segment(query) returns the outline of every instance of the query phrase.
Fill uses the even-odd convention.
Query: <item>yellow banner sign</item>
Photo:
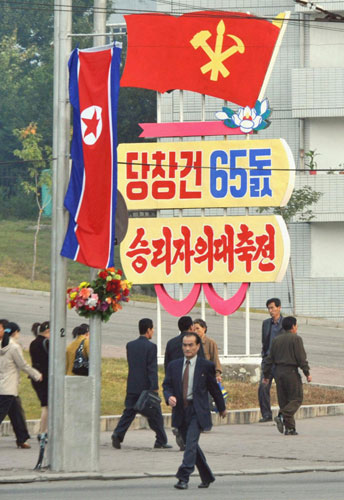
[[[290,253],[290,242],[288,232],[282,216],[272,216],[222,217],[213,217],[199,218],[195,217],[147,219],[130,219],[128,231],[121,245],[121,262],[127,278],[135,284],[196,283],[233,282],[268,282],[281,281],[286,271]]]
[[[188,208],[283,206],[287,204],[293,190],[295,181],[295,163],[290,149],[284,139],[270,139],[266,140],[242,140],[189,142],[122,144],[118,146],[118,187],[125,199],[129,210]]]

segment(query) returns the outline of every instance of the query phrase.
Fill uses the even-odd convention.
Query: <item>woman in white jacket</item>
[[[41,373],[27,364],[23,356],[21,346],[15,341],[18,339],[20,330],[19,326],[15,323],[9,322],[6,326],[1,343],[0,352],[0,424],[8,413],[14,400],[18,393],[20,370],[25,371],[34,381],[41,381],[42,377]]]

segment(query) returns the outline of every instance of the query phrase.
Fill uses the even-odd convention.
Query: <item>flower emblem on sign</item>
[[[225,125],[231,128],[239,128],[242,132],[247,134],[253,131],[263,130],[269,126],[270,122],[268,119],[271,114],[271,109],[269,109],[269,102],[267,98],[261,102],[257,100],[255,107],[251,108],[248,106],[240,107],[236,112],[227,107],[223,107],[221,111],[216,113],[216,119],[223,120]]]
[[[83,110],[81,114],[81,130],[84,143],[88,145],[92,145],[96,143],[102,131],[102,108],[98,106],[93,105]]]

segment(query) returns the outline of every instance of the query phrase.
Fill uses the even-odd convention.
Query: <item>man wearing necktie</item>
[[[206,461],[204,454],[198,444],[201,431],[211,429],[212,423],[208,400],[208,391],[212,395],[222,418],[226,417],[226,409],[222,394],[216,380],[214,363],[203,358],[197,356],[200,345],[200,337],[196,334],[191,332],[184,335],[182,345],[184,357],[170,362],[167,368],[165,379],[163,383],[164,396],[167,404],[172,407],[172,426],[177,428],[181,434],[185,443],[185,449],[183,457],[183,461],[176,474],[178,481],[174,486],[178,489],[187,489],[190,476],[196,465],[201,478],[200,488],[208,488],[211,482],[216,481]]]

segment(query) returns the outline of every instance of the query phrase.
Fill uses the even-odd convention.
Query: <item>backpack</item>
[[[75,375],[83,376],[87,376],[88,375],[89,367],[89,361],[83,351],[84,351],[84,346],[85,338],[80,344],[76,351],[72,371]]]

